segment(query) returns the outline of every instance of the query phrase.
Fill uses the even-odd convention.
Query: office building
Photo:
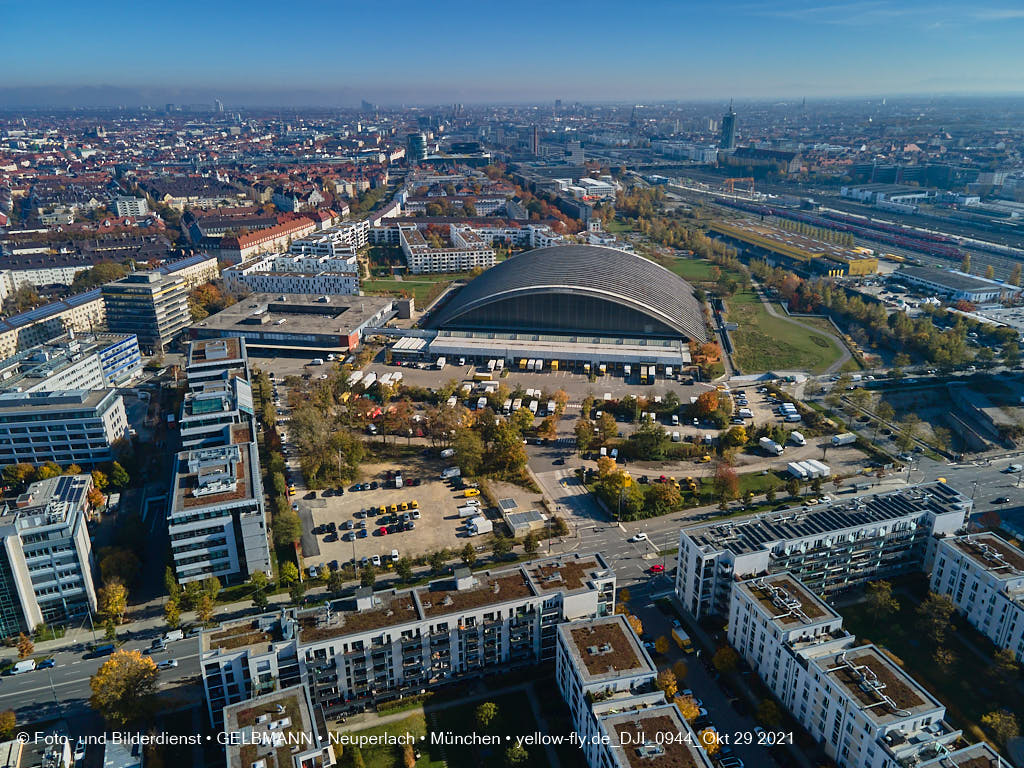
[[[291,686],[262,695],[246,702],[225,707],[223,713],[224,731],[236,737],[226,741],[226,768],[331,768],[337,761],[322,711],[310,701],[308,689],[303,686]]]
[[[128,437],[128,424],[122,397],[113,389],[0,393],[0,466],[22,462],[38,465],[51,460],[62,466],[73,464],[92,466],[114,460],[113,446],[119,441]]]
[[[272,349],[277,353],[322,354],[341,354],[357,348],[361,342],[363,332],[368,328],[381,326],[396,314],[394,300],[380,297],[362,296],[256,293],[191,326],[190,334],[194,339],[233,338],[245,339],[247,347],[254,349]]]
[[[930,579],[930,591],[950,596],[956,609],[980,632],[1000,648],[1012,650],[1018,662],[1024,660],[1024,552],[994,534],[985,533],[945,538],[939,544]]]
[[[172,492],[168,514],[168,530],[176,579],[181,583],[215,576],[223,583],[244,581],[257,571],[271,575],[267,525],[245,342],[231,338],[196,341],[188,346],[186,375],[189,387],[183,402],[180,423],[183,450],[175,458]]]
[[[132,334],[102,334],[64,335],[18,353],[0,362],[0,392],[56,392],[68,390],[84,390],[123,385],[142,371],[141,358],[136,337]]]
[[[725,150],[732,150],[736,148],[736,114],[733,109],[731,101],[728,111],[724,114],[722,119],[719,144],[719,148]]]
[[[539,128],[535,123],[531,128],[530,151],[533,156],[540,156],[540,147]]]
[[[903,268],[892,274],[890,279],[948,298],[951,302],[963,300],[976,304],[999,302],[1005,298],[1014,298],[1020,295],[1023,289],[1008,283],[1003,283],[954,270],[942,270],[931,267],[908,266]]]
[[[106,284],[101,289],[106,308],[106,317],[108,329],[113,332],[135,334],[142,349],[148,352],[161,351],[177,337],[192,321],[188,303],[188,290],[184,279],[155,272],[138,272]]]
[[[97,610],[95,571],[87,523],[89,511],[88,493],[92,486],[91,474],[56,477],[34,483],[11,505],[5,505],[0,517],[0,637],[8,638],[23,632],[29,633],[40,624],[59,625],[82,622]]]
[[[224,706],[278,688],[301,683],[309,687],[313,704],[330,716],[493,669],[505,671],[555,657],[557,624],[568,620],[612,615],[616,577],[599,555],[573,555],[538,560],[525,565],[474,573],[465,568],[422,587],[375,592],[368,588],[359,588],[353,598],[306,611],[289,610],[225,624],[202,634],[201,665],[211,719],[216,723]]]
[[[118,196],[115,201],[115,208],[118,217],[129,217],[142,218],[149,214],[148,201],[144,198],[125,196]]]
[[[974,765],[937,760],[952,753],[963,734],[945,722],[946,708],[875,646],[861,643],[843,629],[841,617],[790,573],[779,573],[731,583],[728,631],[729,642],[761,678],[776,697],[842,768],[891,768],[910,765]]]
[[[726,615],[732,581],[760,574],[790,572],[815,593],[829,595],[872,580],[920,569],[933,560],[936,537],[955,533],[962,528],[973,506],[972,501],[945,483],[933,482],[877,495],[765,513],[742,519],[691,526],[681,530],[675,590],[683,606],[697,618],[712,614]]]
[[[421,133],[409,133],[407,139],[406,156],[410,164],[422,162],[426,158],[427,150],[427,140],[425,134]]]

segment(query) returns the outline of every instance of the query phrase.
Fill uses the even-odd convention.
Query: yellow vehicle
[[[293,485],[292,487],[289,487],[288,492],[288,496],[292,496],[296,495],[296,490]]]
[[[406,511],[410,508],[407,502],[401,502],[398,506],[399,511]]]
[[[708,463],[712,460],[711,459],[710,455],[704,454],[699,460],[698,458],[698,463]]]
[[[418,501],[414,499],[410,501],[408,505],[410,510],[411,509],[418,509]]]
[[[671,482],[676,489],[680,489],[680,484],[677,478],[671,478]]]
[[[388,508],[387,512],[392,513],[396,513],[398,510],[398,506],[395,504],[391,504]]]
[[[381,505],[378,509],[378,513],[381,515],[387,514],[388,511],[386,506],[385,505]]]
[[[480,495],[479,489],[473,488],[466,488],[463,493],[464,497],[475,497]]]

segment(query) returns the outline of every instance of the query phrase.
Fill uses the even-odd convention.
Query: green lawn
[[[667,268],[689,282],[693,283],[711,280],[711,270],[714,265],[705,260],[685,257],[678,257],[673,259],[659,259],[660,263]]]
[[[426,721],[421,710],[397,722],[353,732],[353,736],[373,737],[388,734],[397,735],[409,733],[418,738],[427,734]],[[398,746],[377,745],[362,747],[361,752],[366,768],[400,768],[403,764],[402,760],[403,748]],[[428,741],[424,741],[416,748],[423,754],[416,764],[418,768],[443,768],[444,764],[438,746],[431,747]],[[352,766],[354,748],[346,744],[339,763],[341,767]]]
[[[412,293],[418,308],[422,308],[442,292],[452,282],[452,276],[425,276],[400,280],[390,279],[367,279],[362,282],[362,288],[366,294],[386,294],[391,295],[405,293]]]
[[[825,317],[798,317],[799,321],[815,328],[820,331],[825,335],[835,339],[837,343],[841,344],[842,340],[837,337],[837,333],[834,326]],[[862,370],[861,364],[856,362],[856,358],[852,358],[844,363],[840,370],[846,372],[856,372]],[[778,304],[778,311],[785,315],[785,310]]]
[[[528,698],[525,693],[516,691],[492,697],[487,700],[497,705],[499,713],[486,732],[503,736],[523,736],[535,733],[539,728],[533,716]],[[505,753],[507,746],[445,746],[445,757],[449,768],[505,768]],[[475,712],[483,700],[436,710],[436,730],[464,734],[476,731]],[[544,748],[540,746],[528,746],[529,760],[524,764],[524,768],[547,768]]]
[[[826,335],[809,333],[803,328],[782,318],[771,316],[753,293],[744,292],[735,295],[726,300],[727,320],[738,324],[739,328],[730,335],[736,348],[734,358],[744,373],[755,373],[773,370],[805,370],[816,374],[825,371],[842,353],[837,340]]]
[[[635,231],[635,227],[629,223],[620,221],[617,219],[613,219],[606,227],[606,229],[609,233],[616,234]]]
[[[984,714],[1003,707],[1013,711],[1019,721],[1024,721],[1024,698],[1016,695],[1012,686],[1003,684],[985,673],[985,664],[965,646],[962,637],[971,637],[975,645],[990,650],[991,645],[960,619],[954,618],[954,629],[948,633],[947,646],[955,654],[955,661],[945,672],[932,659],[933,649],[920,630],[916,610],[918,600],[903,593],[896,593],[901,608],[893,615],[881,621],[870,615],[864,602],[844,606],[840,611],[844,618],[844,626],[862,642],[872,642],[889,650],[904,662],[904,670],[946,705],[949,711],[947,718],[954,726],[966,729],[973,725],[979,725]],[[914,590],[915,596],[924,593],[923,583]]]

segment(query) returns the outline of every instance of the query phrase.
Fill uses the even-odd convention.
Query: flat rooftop
[[[934,283],[953,291],[968,290],[992,290],[1002,287],[993,281],[988,281],[955,272],[927,267],[905,267],[890,275],[890,279],[898,280],[902,277],[909,277]],[[1013,286],[1007,285],[1005,290],[1018,290]]]
[[[546,592],[556,590],[576,591],[586,586],[595,573],[610,575],[606,566],[595,558],[580,558],[532,563],[527,568],[528,575],[538,590]]]
[[[611,740],[610,751],[620,768],[704,768],[710,765],[705,755],[696,745],[696,737],[684,722],[677,708],[671,704],[601,718],[601,723]]]
[[[116,391],[112,389],[98,389],[96,390],[72,390],[53,392],[41,392],[23,393],[13,392],[0,394],[0,415],[30,410],[34,413],[51,412],[64,412],[76,409],[94,409],[108,396]]]
[[[433,582],[426,587],[415,590],[417,599],[426,618],[465,611],[503,602],[525,598],[535,595],[521,569],[509,573],[493,574],[488,573],[474,574],[476,585],[468,589],[458,589],[453,581],[445,580]]]
[[[353,600],[335,602],[329,612],[325,609],[301,615],[299,619],[299,642],[311,643],[347,635],[377,630],[417,620],[421,618],[415,602],[408,592],[400,593],[393,591],[374,593],[374,607],[357,611]]]
[[[179,452],[173,482],[171,515],[180,514],[189,510],[253,498],[252,465],[252,436],[250,430],[242,424],[232,428],[231,435],[232,443],[228,446],[189,449]],[[206,462],[197,473],[189,469],[189,455],[202,453],[212,457],[216,453],[223,456],[224,463],[232,465],[233,477],[227,479],[223,490],[219,492],[208,491],[196,494],[196,490],[209,483],[201,480],[201,475],[214,465]],[[236,461],[232,448],[238,451]]]
[[[559,625],[558,631],[564,636],[566,646],[576,661],[575,667],[580,670],[584,685],[622,677],[628,673],[645,673],[656,674],[656,669],[643,651],[636,636],[622,615],[614,615],[598,619],[580,621]]]
[[[772,548],[776,543],[808,538],[919,515],[929,511],[938,514],[956,512],[960,506],[968,503],[968,499],[947,484],[934,482],[886,493],[854,498],[810,508],[796,507],[733,521],[692,526],[683,529],[687,536],[706,553],[725,551],[740,555]]]
[[[318,728],[304,688],[295,686],[224,707],[224,732],[238,734],[240,743],[227,745],[227,765],[231,768],[250,768],[262,764],[261,768],[294,768],[293,755],[315,749],[317,743],[301,741],[308,737],[319,738],[322,726]],[[304,745],[296,750],[295,744]]]
[[[234,362],[243,363],[245,358],[244,351],[244,342],[237,338],[226,338],[197,340],[189,343],[187,366],[206,365],[212,364],[217,365],[224,365]]]
[[[847,692],[852,700],[871,719],[879,724],[885,724],[921,714],[942,706],[936,700],[887,658],[874,646],[868,645],[811,660],[835,683]]]
[[[381,297],[339,295],[323,296],[300,294],[256,293],[210,317],[192,325],[192,329],[203,329],[204,333],[222,332],[236,336],[241,333],[267,332],[286,336],[299,334],[334,335],[348,335],[393,306],[393,300]]]
[[[272,644],[284,639],[277,616],[265,615],[254,619],[245,619],[224,624],[212,630],[202,632],[202,651],[264,650]]]
[[[999,577],[1005,579],[1024,577],[1024,552],[994,534],[980,534],[955,538],[953,543],[956,548],[967,555],[981,567]]]
[[[1013,768],[1013,766],[1007,759],[1000,756],[987,744],[980,742],[964,748],[955,750],[940,757],[917,764],[917,768]]]
[[[837,619],[839,615],[792,577],[787,574],[776,574],[767,577],[750,580],[740,583],[737,587],[750,595],[774,623],[787,630],[792,628],[826,622]]]
[[[502,358],[519,357],[567,360],[579,359],[589,362],[595,358],[606,362],[651,363],[662,363],[675,366],[689,364],[691,360],[688,344],[676,340],[521,333],[456,331],[442,330],[429,343],[429,354],[450,356],[462,352],[474,355]]]

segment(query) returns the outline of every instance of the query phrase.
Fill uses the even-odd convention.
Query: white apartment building
[[[215,576],[224,584],[244,581],[257,571],[272,575],[258,452],[250,426],[240,425],[231,429],[232,444],[180,451],[175,458],[172,493],[168,513],[168,530],[176,579],[182,584]]]
[[[211,719],[216,723],[223,706],[269,690],[301,682],[309,686],[313,703],[332,715],[498,668],[504,671],[555,657],[557,625],[567,620],[612,615],[616,577],[599,555],[574,554],[544,559],[510,568],[474,573],[465,568],[422,587],[374,592],[369,588],[358,589],[353,599],[306,611],[291,610],[225,625],[202,634],[201,664]]]
[[[106,320],[106,309],[101,289],[97,288],[8,318],[0,321],[0,357],[7,358],[19,351],[47,341],[70,331],[87,332],[103,327]]]
[[[92,486],[91,474],[59,476],[31,484],[12,506],[6,504],[0,516],[0,637],[10,637],[22,632],[28,633],[41,623],[58,624],[81,621],[97,609],[94,575],[95,569],[87,525],[89,506],[87,495]]]
[[[732,583],[728,635],[731,644],[792,714],[842,768],[896,768],[940,757],[963,735],[945,722],[945,707],[872,645],[860,645],[842,627],[842,618],[788,572]]]
[[[115,201],[116,212],[118,217],[133,217],[140,218],[148,215],[149,211],[147,200],[143,198],[127,196],[118,196]]]
[[[994,534],[985,533],[946,538],[940,541],[932,569],[930,584],[931,591],[949,595],[958,611],[979,631],[999,647],[1011,650],[1018,661],[1024,660],[1024,552]]]
[[[587,763],[592,768],[639,768],[652,765],[672,765],[690,768],[711,768],[710,760],[676,706],[665,701],[664,694],[654,685],[658,670],[624,615],[576,621],[559,625],[555,677],[559,690],[567,704]]]
[[[210,382],[222,382],[238,376],[249,382],[250,376],[245,339],[232,337],[197,340],[189,344],[185,368],[187,382],[189,389],[194,389],[203,384]]]
[[[206,382],[193,387],[185,394],[178,426],[182,448],[187,449],[231,444],[233,428],[238,425],[250,426],[254,418],[254,408],[251,388],[248,381],[240,377],[234,377],[227,380]]]
[[[229,290],[242,290],[260,293],[292,293],[326,295],[357,295],[360,289],[359,268],[357,258],[354,254],[345,254],[339,251],[335,256],[278,254],[265,257],[260,257],[224,270],[223,276]]]
[[[400,245],[405,255],[409,270],[411,274],[434,273],[448,273],[468,271],[476,268],[487,269],[496,263],[495,251],[485,243],[483,238],[469,227],[449,225],[450,246],[434,247],[430,245],[415,225],[402,225],[399,232]]]
[[[247,702],[226,707],[223,712],[225,732],[238,736],[225,742],[226,768],[329,768],[338,763],[331,738],[322,714],[310,701],[308,689],[302,686],[292,686],[259,696]]]
[[[692,526],[681,529],[675,592],[686,609],[699,618],[709,614],[727,614],[732,581],[760,574],[790,572],[816,594],[831,594],[879,578],[928,567],[935,554],[936,537],[955,533],[963,527],[973,505],[970,499],[946,484],[934,482],[887,493],[765,513],[746,518]]]
[[[79,335],[69,334],[20,352],[0,362],[0,391],[13,392],[48,392],[93,389],[124,384],[141,372],[141,359],[136,337],[132,335],[112,334]]]
[[[366,246],[369,241],[370,224],[368,220],[359,220],[340,223],[318,232],[306,236],[292,242],[288,250],[292,255],[326,256],[331,257],[353,255],[357,250]]]
[[[24,462],[38,465],[51,460],[64,466],[74,463],[83,466],[93,466],[114,459],[112,445],[128,437],[128,424],[123,399],[114,389],[96,389],[53,392],[0,393],[0,465]]]

